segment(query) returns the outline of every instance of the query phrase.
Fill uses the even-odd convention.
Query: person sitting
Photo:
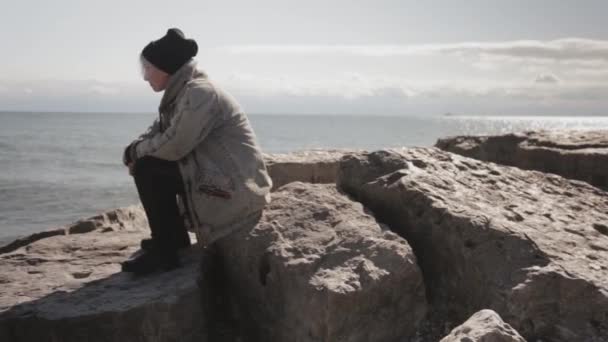
[[[146,45],[140,55],[143,77],[155,92],[164,92],[159,107],[159,116],[145,132],[127,146],[124,151],[123,160],[133,178],[151,230],[151,238],[141,241],[142,253],[122,263],[122,271],[138,274],[145,274],[160,270],[170,270],[179,266],[178,249],[190,246],[189,230],[195,231],[201,246],[211,246],[218,240],[243,227],[240,222],[260,216],[263,209],[270,200],[271,182],[254,132],[246,115],[235,99],[210,81],[206,73],[198,69],[193,57],[197,56],[198,46],[195,40],[186,38],[181,30],[172,27],[163,37]]]

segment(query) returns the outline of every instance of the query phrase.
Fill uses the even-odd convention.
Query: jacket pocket
[[[210,167],[205,167],[201,169],[197,178],[196,187],[199,193],[209,196],[218,198],[227,199],[227,200],[232,198],[235,188],[234,182],[228,177],[222,173],[219,169]]]

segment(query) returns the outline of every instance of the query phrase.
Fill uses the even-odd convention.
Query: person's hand
[[[127,165],[129,172],[130,175],[133,176],[135,171],[135,166],[134,162],[131,162],[127,164]]]
[[[128,167],[128,165],[132,162],[131,160],[130,151],[131,145],[127,145],[124,150],[122,160],[123,164]]]
[[[129,167],[129,170],[133,168],[128,166],[131,164],[133,164],[136,158],[135,151],[136,146],[138,142],[139,141],[135,141],[127,146],[124,150],[123,155],[123,163],[124,165]]]

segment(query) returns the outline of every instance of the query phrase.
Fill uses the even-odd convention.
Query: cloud
[[[558,61],[608,61],[608,41],[604,40],[595,40],[576,38],[563,39],[547,41],[531,40],[510,41],[494,43],[465,43],[441,46],[437,46],[437,51],[448,53],[483,55],[505,56],[520,59],[542,59]]]
[[[267,76],[254,75],[250,73],[233,73],[227,78],[220,82],[234,91],[252,96],[285,96],[308,97],[331,97],[349,99],[390,95],[396,97],[406,98],[416,96],[416,91],[401,79],[366,75],[353,72],[346,72],[336,77],[309,79],[295,76],[291,77],[287,75]]]
[[[218,48],[223,52],[240,55],[245,54],[289,54],[302,55],[341,54],[374,57],[383,57],[436,54],[449,54],[465,56],[499,56],[520,59],[541,59],[559,61],[608,61],[608,40],[597,40],[578,38],[567,38],[563,39],[543,41],[539,40],[522,40],[498,42],[467,42],[451,44],[392,45],[254,45],[232,46]]]
[[[158,101],[152,92],[143,85],[137,85],[126,83],[106,83],[89,80],[75,81],[53,80],[29,81],[16,81],[0,80],[0,88],[6,91],[0,91],[0,110],[49,111],[101,112],[106,111],[127,111],[140,112],[155,111]]]
[[[107,95],[115,95],[120,93],[121,89],[118,87],[109,85],[99,84],[94,84],[89,87],[89,92],[94,93],[92,94]]]
[[[532,83],[526,80],[508,82],[503,80],[487,81],[440,81],[414,82],[405,77],[382,77],[356,73],[345,73],[338,77],[312,80],[284,75],[273,77],[267,77],[251,74],[240,75],[233,73],[230,78],[220,81],[233,92],[249,96],[277,97],[284,96],[292,97],[357,99],[362,98],[399,98],[403,100],[435,99],[439,101],[452,98],[467,99],[474,101],[490,101],[494,99],[513,101],[534,101],[558,103],[570,103],[594,101],[606,103],[608,98],[608,82],[563,82],[555,75],[551,73],[538,74]]]
[[[433,99],[440,102],[465,99],[473,103],[490,102],[535,105],[571,105],[595,103],[603,107],[608,101],[608,79],[605,75],[608,68],[608,40],[598,40],[578,38],[565,38],[554,40],[518,40],[498,42],[467,42],[448,44],[395,45],[273,45],[235,46],[222,48],[221,52],[242,57],[262,57],[247,59],[257,61],[260,65],[271,64],[274,59],[281,60],[283,64],[295,64],[311,73],[283,70],[283,76],[274,75],[271,68],[255,70],[266,75],[249,75],[245,78],[237,76],[225,83],[236,91],[251,95],[263,93],[267,96],[328,97],[353,100],[363,98],[375,98],[379,101],[386,99],[386,95],[411,102]],[[357,70],[357,74],[348,71]],[[319,73],[316,68],[323,68]]]
[[[295,78],[288,75],[278,75],[274,78],[251,74],[234,74],[218,82],[238,100],[249,113],[315,113],[319,114],[338,113],[363,114],[439,114],[447,112],[474,114],[572,114],[607,114],[604,109],[608,107],[608,83],[558,83],[550,87],[532,82],[511,83],[439,82],[415,83],[406,78],[390,77],[373,77],[364,73],[345,73],[339,78],[313,81]],[[91,91],[98,84],[93,81],[57,81],[9,83],[0,81],[0,86],[11,90],[7,93],[0,93],[1,110],[100,112],[115,111],[155,112],[160,97],[140,84],[106,84],[112,91],[100,94]],[[33,90],[33,94],[25,94],[22,90],[29,87]]]
[[[561,39],[552,41],[513,41],[493,43],[465,43],[404,46],[400,45],[280,46],[244,46],[223,48],[212,66],[213,78],[255,112],[301,113],[306,112],[385,113],[418,112],[424,108],[433,112],[469,112],[485,110],[493,113],[515,111],[534,113],[539,106],[548,113],[570,110],[576,113],[608,109],[608,41],[580,39]],[[142,82],[134,84],[88,81],[0,81],[0,109],[48,110],[129,111],[155,111],[160,98]],[[410,56],[414,58],[392,58],[381,61],[377,58],[392,56]],[[30,89],[32,94],[25,94],[23,89]],[[289,56],[275,56],[271,54],[288,54]],[[346,54],[334,59],[334,54]],[[365,55],[371,58],[351,58]],[[253,57],[246,54],[262,54]]]
[[[356,55],[380,57],[418,54],[428,52],[421,46],[380,45],[244,45],[242,46],[232,46],[219,48],[220,51],[238,55],[243,54],[284,54],[307,55],[336,54]]]
[[[535,83],[546,84],[556,84],[560,82],[559,78],[556,76],[552,74],[541,74],[537,76],[534,81]]]
[[[430,115],[448,112],[472,115],[499,114],[523,115],[606,115],[608,106],[608,86],[564,86],[550,87],[528,84],[522,85],[517,84],[505,85],[494,85],[486,87],[472,85],[448,84],[436,84],[410,88],[414,96],[407,96],[399,86],[374,89],[373,95],[366,95],[353,98],[328,94],[303,95],[289,92],[270,94],[261,97],[248,93],[243,93],[236,89],[229,89],[242,104],[248,112],[285,114],[290,113],[317,113],[321,114],[338,113],[363,114]]]

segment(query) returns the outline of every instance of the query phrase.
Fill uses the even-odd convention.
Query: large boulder
[[[423,280],[414,255],[404,239],[380,226],[361,206],[336,190],[335,185],[308,184],[293,182],[277,190],[259,222],[252,231],[245,230],[220,242],[233,292],[244,311],[240,320],[249,322],[253,328],[249,334],[261,341],[392,341],[412,335],[427,310]]]
[[[491,310],[486,309],[478,312],[461,325],[453,329],[449,335],[443,338],[440,342],[525,342],[524,338],[508,324],[504,322],[498,314]]]
[[[604,189],[608,189],[608,135],[608,131],[541,131],[491,136],[462,136],[439,139],[436,144],[437,147],[447,151],[473,158],[526,169],[552,173],[569,178],[585,181],[591,184]]]
[[[0,256],[0,341],[12,342],[27,341],[204,341],[202,312],[197,284],[199,254],[193,247],[183,255],[184,266],[171,272],[138,278],[120,271],[120,264],[138,249],[139,241],[148,235],[147,222],[142,207],[134,206],[112,211],[51,232],[61,231],[65,234],[38,234],[15,243]]]
[[[287,340],[310,341],[390,341],[411,336],[427,312],[424,283],[413,253],[404,239],[380,226],[362,207],[337,191],[334,185],[314,185],[294,182],[276,191],[272,203],[258,222],[250,222],[252,227],[222,240],[218,247],[220,253],[225,256],[227,276],[223,285],[233,297],[240,324],[235,323],[234,330],[247,326],[246,340],[283,341]],[[202,298],[210,299],[198,288],[212,279],[204,279],[197,285],[200,268],[201,252],[194,247],[182,253],[183,267],[173,271],[139,278],[120,272],[120,263],[137,251],[140,240],[148,235],[147,223],[141,206],[132,206],[86,219],[68,227],[30,236],[12,243],[0,255],[0,341],[206,341],[206,330]]]
[[[297,181],[309,183],[335,183],[338,169],[339,161],[344,154],[355,151],[334,150],[309,150],[283,154],[269,154],[265,155],[265,160],[269,174],[273,182],[273,190],[291,182]]]
[[[338,179],[339,186],[373,211],[378,219],[406,238],[413,248],[423,273],[429,294],[434,304],[449,303],[449,310],[463,319],[480,309],[489,308],[497,312],[527,338],[557,341],[608,341],[608,197],[606,193],[583,182],[568,180],[558,176],[481,162],[432,148],[413,148],[354,154],[342,158]]]

